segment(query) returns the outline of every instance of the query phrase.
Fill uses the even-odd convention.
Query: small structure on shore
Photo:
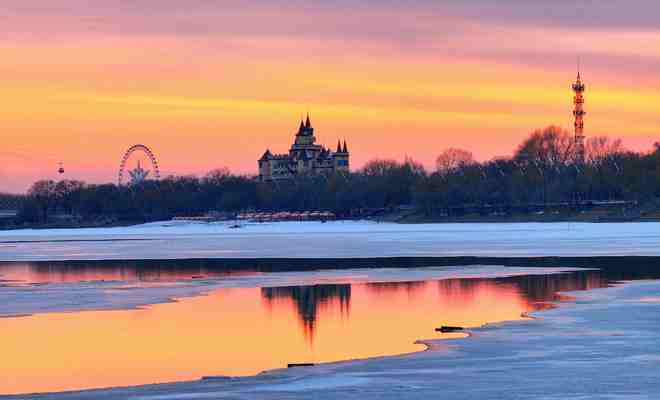
[[[241,213],[237,215],[237,220],[241,221],[264,222],[293,221],[320,221],[324,222],[330,220],[336,220],[336,214],[328,211],[316,211],[290,212],[285,211],[281,212],[261,212]]]

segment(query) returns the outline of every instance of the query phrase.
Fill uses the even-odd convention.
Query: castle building
[[[328,173],[349,172],[349,153],[346,141],[337,143],[337,147],[334,152],[324,146],[317,144],[313,128],[308,114],[305,123],[301,120],[299,129],[295,136],[295,140],[289,150],[288,154],[273,154],[268,149],[258,161],[260,181],[267,182],[294,178],[295,176]]]

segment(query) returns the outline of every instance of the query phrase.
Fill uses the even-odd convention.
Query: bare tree
[[[461,168],[475,163],[472,153],[466,150],[455,148],[447,148],[436,158],[436,169],[438,173],[444,176]]]
[[[40,180],[33,184],[28,191],[28,195],[35,203],[39,209],[43,222],[48,222],[49,212],[55,205],[57,200],[56,187],[56,183],[51,180]]]
[[[399,163],[394,160],[385,159],[385,160],[376,159],[368,162],[362,169],[362,172],[367,176],[382,176],[387,175],[390,171],[394,170],[399,167]]]
[[[597,165],[612,156],[625,152],[621,139],[611,139],[605,136],[599,136],[595,137],[592,137],[587,140],[585,144],[585,161],[593,165]]]
[[[54,195],[59,205],[63,210],[65,212],[71,214],[76,204],[79,200],[80,193],[85,186],[85,182],[74,180],[61,180],[54,186]]]
[[[206,174],[204,178],[204,182],[208,184],[219,184],[228,179],[232,175],[229,169],[225,167],[220,167],[222,168],[217,168],[210,171]]]
[[[518,162],[537,165],[543,168],[556,168],[567,164],[574,160],[574,140],[573,135],[557,126],[550,126],[543,129],[534,131],[519,147],[515,154],[514,159]]]

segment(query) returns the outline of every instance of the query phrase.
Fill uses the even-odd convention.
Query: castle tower
[[[583,118],[586,113],[583,108],[584,102],[583,94],[585,90],[585,85],[581,82],[581,78],[579,68],[578,67],[577,81],[571,86],[575,94],[574,99],[574,109],[573,114],[575,119],[574,126],[575,132],[574,141],[576,152],[576,161],[583,162],[585,157],[584,132],[584,123]]]
[[[295,142],[294,144],[298,146],[311,146],[315,144],[316,140],[314,133],[314,129],[311,123],[310,118],[308,113],[305,123],[301,120],[299,129],[296,135]]]
[[[340,140],[337,145],[337,151],[333,154],[334,164],[334,170],[340,172],[349,172],[350,169],[349,164],[349,153],[346,141],[344,140],[343,147]]]
[[[337,150],[333,152],[324,146],[316,143],[314,128],[308,114],[306,119],[301,119],[300,124],[293,143],[290,148],[288,154],[274,154],[267,150],[258,161],[260,182],[269,182],[294,178],[298,175],[321,174],[350,171],[349,159],[350,155],[346,141],[338,141]]]

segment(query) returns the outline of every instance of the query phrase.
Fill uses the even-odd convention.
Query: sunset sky
[[[287,151],[302,114],[309,112],[320,142],[334,147],[338,139],[347,139],[354,170],[373,158],[403,159],[407,154],[431,168],[436,155],[449,146],[470,149],[479,160],[509,155],[531,130],[551,124],[572,128],[570,83],[575,79],[577,59],[580,55],[584,81],[587,85],[585,134],[620,136],[629,149],[648,150],[660,137],[660,4],[655,0],[571,1],[491,0],[440,1],[340,0],[312,1],[136,0],[3,0],[0,5],[0,136],[0,191],[22,192],[37,178],[57,178],[57,162],[65,162],[66,178],[97,182],[115,181],[122,153],[137,142],[153,148],[164,174],[201,174],[223,165],[239,173],[256,173],[256,159],[269,147],[274,153]]]

